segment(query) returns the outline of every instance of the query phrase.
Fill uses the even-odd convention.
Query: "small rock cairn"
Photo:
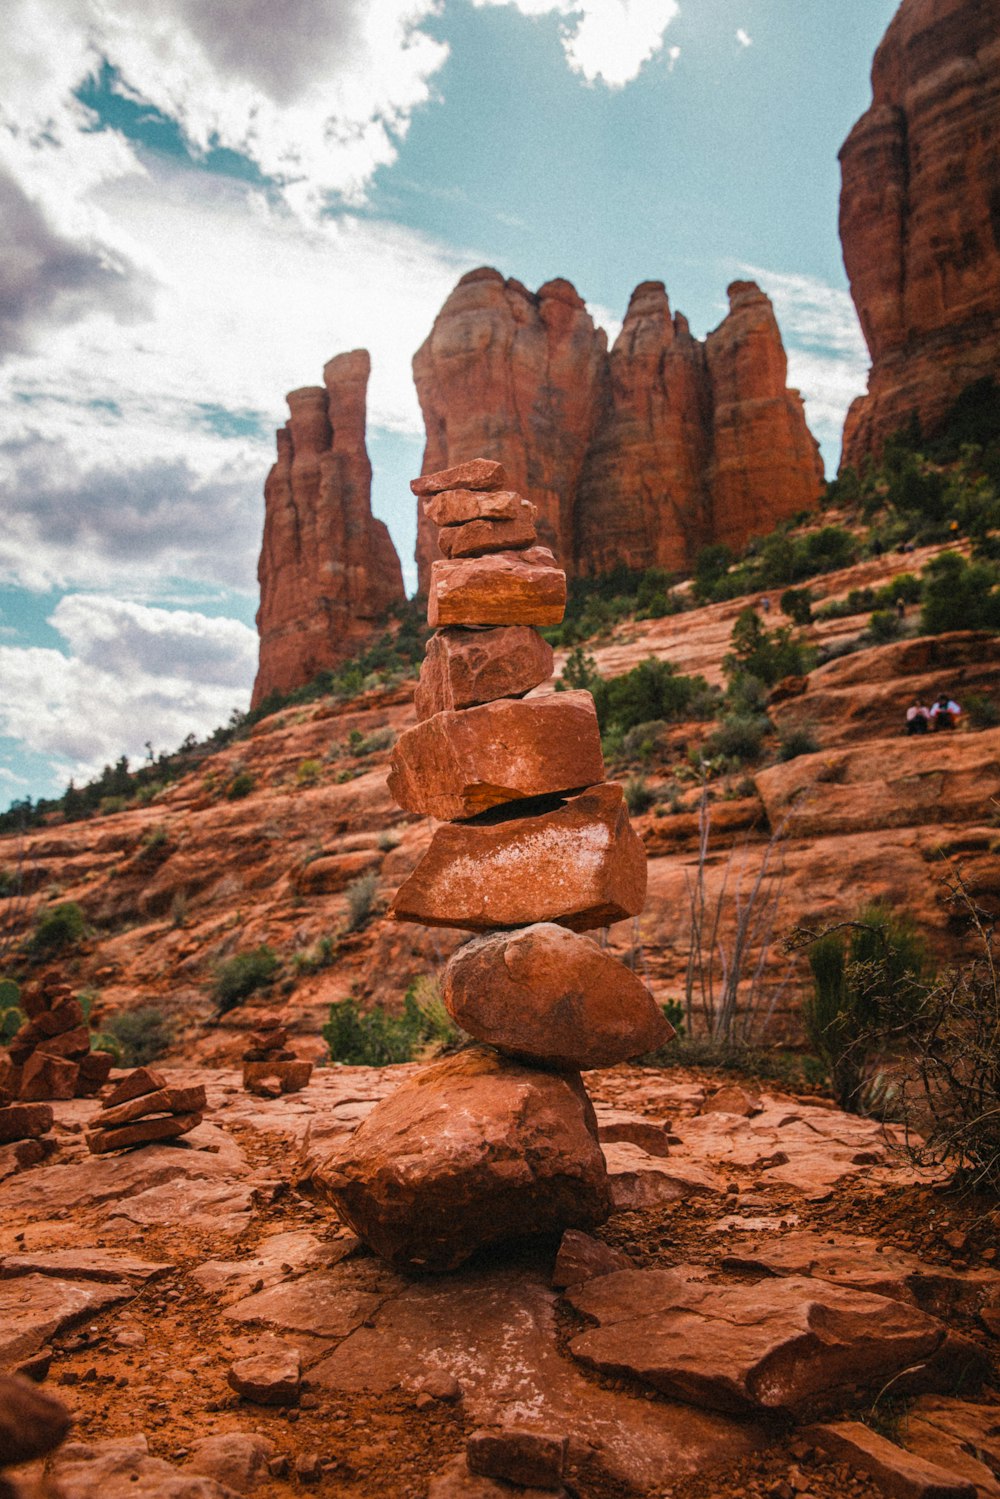
[[[288,1048],[288,1030],[278,1016],[264,1016],[250,1036],[250,1046],[243,1054],[243,1087],[256,1096],[273,1098],[300,1090],[307,1085],[311,1077],[313,1066],[311,1062],[297,1058],[294,1051]]]
[[[392,909],[396,920],[469,930],[476,935],[454,953],[444,975],[444,999],[450,1013],[477,1044],[405,1080],[318,1169],[315,1179],[363,1240],[394,1264],[416,1270],[448,1270],[491,1241],[597,1225],[611,1212],[610,1190],[593,1112],[579,1069],[613,1064],[661,1045],[674,1033],[646,987],[585,933],[639,913],[646,897],[645,849],[631,826],[620,785],[606,783],[596,712],[588,691],[524,696],[552,676],[552,652],[536,627],[560,622],[566,605],[566,577],[547,548],[536,544],[535,507],[509,488],[499,463],[478,459],[412,482],[428,517],[438,525],[442,559],[433,563],[427,618],[433,627],[416,694],[417,726],[400,736],[393,753],[388,786],[403,809],[441,820],[424,855],[396,894]]]
[[[141,1066],[122,1078],[103,1101],[99,1112],[91,1122],[86,1138],[89,1150],[96,1154],[177,1139],[197,1127],[202,1121],[206,1098],[204,1085],[170,1086],[163,1074]]]
[[[20,1004],[28,1017],[8,1045],[9,1061],[0,1068],[0,1086],[18,1100],[26,1102],[93,1096],[107,1080],[114,1059],[109,1052],[91,1051],[90,1033],[82,1007],[69,986],[52,982],[45,982],[21,996]]]

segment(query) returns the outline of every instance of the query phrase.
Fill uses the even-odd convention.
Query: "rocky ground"
[[[24,1368],[69,1406],[75,1425],[49,1470],[64,1499],[133,1495],[202,1499],[252,1491],[264,1499],[301,1492],[467,1499],[526,1492],[469,1473],[466,1455],[489,1471],[535,1476],[587,1499],[616,1499],[630,1493],[687,1499],[899,1494],[1000,1496],[1000,1214],[916,1172],[875,1123],[847,1116],[815,1099],[753,1094],[706,1074],[621,1067],[589,1074],[617,1209],[599,1233],[496,1250],[448,1276],[408,1281],[366,1252],[313,1190],[312,1173],[328,1146],[348,1133],[411,1069],[318,1068],[305,1092],[269,1102],[249,1097],[232,1070],[170,1069],[172,1085],[206,1084],[210,1112],[185,1140],[102,1157],[87,1154],[83,1131],[97,1110],[93,1099],[55,1103],[57,1154],[30,1169],[17,1169],[13,1147],[0,1147],[0,1370]],[[17,1474],[32,1494],[41,1464]]]

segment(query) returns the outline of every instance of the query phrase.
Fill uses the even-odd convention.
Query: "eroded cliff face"
[[[886,438],[917,415],[926,433],[932,433],[958,395],[971,382],[995,372],[1000,356],[1000,29],[994,0],[904,0],[875,56],[872,73],[873,103],[851,132],[840,154],[842,173],[840,227],[845,263],[872,361],[868,395],[854,402],[845,425],[843,462],[857,466],[868,453],[877,456]]]
[[[503,462],[509,481],[539,507],[539,532],[572,573],[595,575],[615,566],[685,568],[704,544],[720,539],[736,546],[816,502],[823,476],[818,447],[809,432],[799,396],[786,388],[787,362],[770,301],[752,282],[733,284],[730,314],[703,344],[692,337],[685,317],[673,314],[662,282],[644,282],[633,293],[621,332],[610,352],[580,297],[566,281],[548,282],[537,294],[485,267],[462,278],[414,360],[414,375],[427,430],[424,473],[483,455]],[[432,526],[419,519],[417,559],[422,588],[435,555]]]
[[[251,703],[255,707],[273,691],[287,692],[308,682],[321,670],[335,666],[364,647],[393,603],[404,598],[400,563],[387,528],[371,514],[371,469],[365,441],[366,393],[371,364],[367,351],[359,350],[334,357],[324,368],[324,386],[299,388],[288,395],[289,421],[277,434],[277,459],[265,483],[265,524],[258,571],[262,599],[257,616],[261,655]]]

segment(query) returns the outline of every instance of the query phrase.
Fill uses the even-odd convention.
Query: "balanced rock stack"
[[[288,1048],[288,1030],[277,1016],[265,1016],[250,1037],[250,1046],[243,1054],[243,1087],[256,1096],[272,1097],[301,1090],[308,1084],[312,1073],[312,1063],[297,1058],[294,1052]]]
[[[20,1101],[61,1100],[94,1095],[107,1079],[113,1059],[109,1052],[91,1051],[90,1034],[82,1008],[69,986],[47,982],[21,996],[20,1004],[28,1017],[8,1045],[9,1060],[0,1070],[0,1085]]]
[[[15,1145],[14,1158],[18,1165],[38,1164],[56,1151],[56,1141],[43,1139],[53,1127],[53,1111],[50,1103],[16,1101],[11,1093],[0,1087],[0,1146]]]
[[[388,784],[403,809],[441,819],[425,854],[395,896],[395,919],[464,929],[478,934],[451,958],[444,979],[445,1004],[477,1045],[416,1074],[379,1105],[316,1174],[342,1215],[374,1250],[402,1267],[447,1271],[490,1241],[597,1225],[611,1212],[608,1178],[580,1069],[613,1064],[663,1044],[673,1033],[649,992],[632,973],[583,933],[641,912],[646,888],[645,850],[630,824],[620,785],[606,783],[594,699],[581,690],[525,697],[552,675],[552,652],[536,627],[560,622],[565,608],[566,578],[548,549],[535,545],[534,506],[510,491],[500,464],[480,459],[413,481],[427,516],[439,526],[442,558],[433,564],[427,617],[434,627],[416,694],[418,725],[399,737]]]
[[[141,1066],[119,1081],[102,1103],[100,1112],[92,1122],[86,1137],[89,1150],[96,1154],[177,1139],[201,1124],[206,1102],[205,1086],[169,1086],[163,1074]]]

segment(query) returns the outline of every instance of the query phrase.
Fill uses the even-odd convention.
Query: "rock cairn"
[[[246,1090],[259,1097],[273,1097],[301,1090],[307,1085],[311,1077],[313,1066],[311,1062],[297,1058],[294,1051],[288,1048],[288,1029],[277,1016],[265,1016],[250,1037],[250,1046],[243,1054],[243,1085]]]
[[[416,695],[418,725],[399,737],[393,753],[388,786],[403,809],[441,819],[428,850],[394,897],[395,919],[465,929],[477,935],[452,956],[444,978],[444,1003],[477,1045],[431,1066],[404,1082],[318,1170],[317,1181],[369,1246],[400,1267],[447,1271],[491,1241],[596,1225],[607,1217],[612,1201],[592,1108],[579,1069],[613,1064],[664,1043],[673,1031],[639,979],[583,933],[639,913],[646,897],[645,849],[631,827],[620,786],[605,782],[597,715],[589,692],[572,691],[525,697],[552,673],[552,652],[536,627],[560,622],[565,609],[566,579],[549,549],[536,545],[534,506],[508,488],[501,465],[480,459],[413,481],[426,516],[438,526],[442,559],[433,563],[427,619],[438,630],[429,643]]]
[[[0,1070],[0,1086],[21,1102],[60,1100],[94,1095],[107,1079],[113,1060],[109,1052],[91,1051],[91,1038],[82,1007],[69,986],[48,981],[21,996],[20,1004],[28,1017],[8,1045],[9,1062]]]
[[[205,1086],[169,1086],[163,1074],[141,1066],[121,1079],[105,1099],[86,1136],[89,1151],[96,1154],[177,1139],[201,1124],[206,1103]]]
[[[14,1101],[12,1093],[0,1087],[0,1148],[12,1145],[14,1162],[21,1168],[39,1164],[55,1153],[58,1147],[55,1140],[47,1138],[53,1124],[53,1111],[50,1103]]]

